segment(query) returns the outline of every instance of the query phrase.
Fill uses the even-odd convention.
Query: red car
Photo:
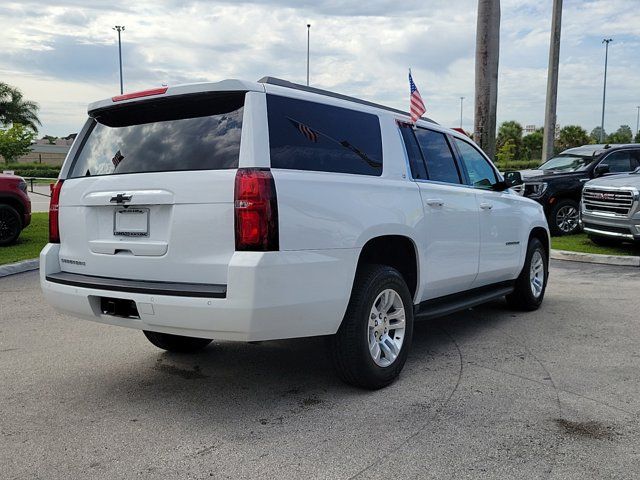
[[[27,184],[23,178],[13,175],[0,174],[0,247],[14,243],[23,229],[28,226],[31,220],[31,203],[27,193]]]

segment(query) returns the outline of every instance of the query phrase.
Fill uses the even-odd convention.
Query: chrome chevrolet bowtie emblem
[[[123,203],[131,201],[133,195],[129,195],[120,193],[110,199],[110,203],[114,203],[123,204]]]

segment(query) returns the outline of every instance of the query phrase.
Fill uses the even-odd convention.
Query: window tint
[[[619,173],[628,172],[634,170],[636,164],[634,160],[632,152],[627,150],[628,151],[622,151],[614,152],[607,156],[601,163],[609,166],[609,173]]]
[[[457,184],[461,183],[459,173],[452,153],[445,135],[441,133],[424,129],[416,129],[415,134],[424,156],[429,179],[432,180]]]
[[[377,116],[342,108],[301,100],[272,95],[268,95],[267,100],[271,164],[272,168],[280,168],[371,175],[382,175],[382,147],[379,120]]]
[[[400,130],[405,144],[412,176],[413,179],[428,179],[423,157],[411,126],[401,125]]]
[[[479,151],[469,143],[459,139],[453,138],[460,155],[461,159],[465,166],[472,186],[479,188],[489,188],[498,181],[494,169]]]
[[[119,106],[98,113],[90,130],[74,162],[70,176],[74,177],[132,173],[187,170],[201,170],[238,168],[244,97],[243,93],[203,95],[165,99]]]

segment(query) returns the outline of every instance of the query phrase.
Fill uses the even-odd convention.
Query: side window
[[[471,186],[478,188],[483,188],[488,189],[497,182],[497,178],[494,169],[479,151],[469,143],[454,137],[454,141],[469,175]]]
[[[426,179],[428,178],[422,153],[415,137],[412,127],[410,126],[401,125],[400,129],[405,145],[409,161],[412,177],[414,179]]]
[[[267,101],[271,167],[276,168],[346,173],[378,176],[382,174],[382,146],[379,120],[377,116],[348,109],[308,101],[273,95],[267,95]]]
[[[416,137],[421,148],[426,164],[428,175],[430,180],[438,181],[457,184],[461,184],[460,175],[454,157],[445,135],[439,132],[419,128],[415,132]]]
[[[632,157],[632,152],[628,150],[624,151],[620,151],[612,153],[602,160],[602,165],[609,165],[609,173],[622,173],[632,171],[634,168],[635,163]]]

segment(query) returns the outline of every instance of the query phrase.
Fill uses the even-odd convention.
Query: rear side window
[[[425,167],[424,160],[413,131],[412,127],[408,125],[400,125],[400,131],[402,135],[406,149],[412,176],[413,179],[420,179],[424,180],[429,178]]]
[[[70,177],[77,177],[132,173],[190,170],[208,170],[238,168],[244,98],[245,92],[219,94],[203,94],[162,99],[114,107],[97,113],[94,118],[94,122],[82,143],[71,170]]]
[[[382,172],[382,147],[379,120],[377,116],[348,109],[268,94],[267,99],[271,168],[277,168],[332,172],[379,176]]]
[[[414,131],[426,162],[426,167],[428,174],[430,180],[456,184],[461,184],[460,175],[451,149],[445,135],[439,132],[419,128]]]

